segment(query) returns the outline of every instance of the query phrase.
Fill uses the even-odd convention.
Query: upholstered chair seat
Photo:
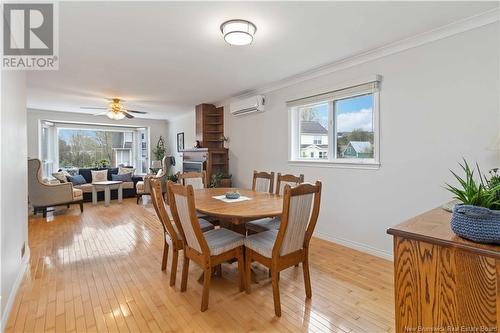
[[[243,246],[244,240],[244,236],[228,229],[220,228],[203,233],[210,251],[210,255],[215,256],[233,249],[239,247]]]
[[[265,218],[249,222],[246,225],[247,230],[251,230],[254,232],[262,232],[270,230],[275,230],[279,229],[280,224],[280,220],[278,216],[277,218]]]
[[[267,258],[272,258],[272,250],[276,240],[278,234],[278,230],[273,229],[248,236],[245,240],[245,247],[246,247],[254,251]]]

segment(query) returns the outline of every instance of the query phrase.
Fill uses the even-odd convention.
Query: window
[[[309,105],[298,108],[299,126],[300,137],[299,138],[300,147],[299,156],[303,159],[316,159],[321,158],[319,153],[328,150],[328,121],[329,107],[328,103],[321,103],[317,104]]]
[[[91,168],[105,164],[112,167],[125,166],[134,166],[139,174],[148,172],[148,129],[144,128],[120,127],[92,125],[53,123],[54,132],[48,132],[42,124],[40,135],[40,155],[43,159],[47,152],[52,152],[44,170],[45,177],[58,169]]]
[[[346,164],[369,164],[378,165],[379,161],[378,141],[378,101],[379,87],[378,80],[362,84],[328,93],[293,101],[287,103],[291,116],[290,162],[302,162],[307,161]]]

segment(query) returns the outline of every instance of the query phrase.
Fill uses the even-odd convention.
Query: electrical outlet
[[[21,258],[23,258],[25,254],[25,243],[24,241],[21,249]]]

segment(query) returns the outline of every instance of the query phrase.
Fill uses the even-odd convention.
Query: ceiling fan
[[[135,117],[130,113],[143,114],[147,114],[147,112],[141,111],[132,110],[124,107],[123,104],[124,100],[117,98],[106,99],[110,102],[107,107],[91,107],[83,106],[79,109],[103,110],[107,110],[93,115],[105,115],[109,118],[115,120],[120,120],[126,117],[131,119]]]

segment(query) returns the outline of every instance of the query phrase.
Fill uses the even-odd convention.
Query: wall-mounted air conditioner
[[[256,112],[264,112],[265,97],[261,95],[257,95],[252,97],[236,101],[230,104],[230,111],[232,115],[239,116]]]

